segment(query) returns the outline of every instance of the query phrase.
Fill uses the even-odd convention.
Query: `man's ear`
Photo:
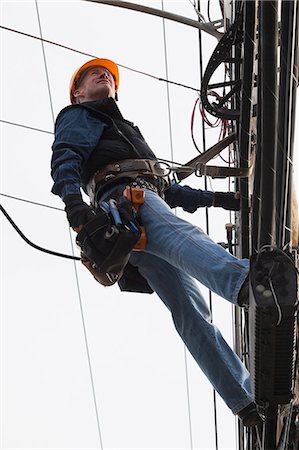
[[[75,98],[79,97],[80,94],[81,96],[81,91],[78,89],[74,91],[73,95]]]

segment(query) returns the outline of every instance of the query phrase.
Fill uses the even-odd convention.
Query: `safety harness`
[[[163,196],[163,192],[168,183],[167,177],[169,173],[168,169],[164,169],[160,166],[159,161],[147,159],[127,159],[120,161],[116,161],[107,165],[103,168],[97,171],[86,186],[86,189],[90,199],[91,204],[96,210],[99,199],[110,187],[118,184],[122,184],[126,183],[131,184],[135,183],[134,187],[147,188],[156,192],[161,196]]]
[[[81,256],[82,262],[98,281],[105,286],[109,286],[117,282],[122,290],[127,290],[137,292],[154,292],[137,270],[128,263],[132,251],[144,250],[146,243],[146,236],[138,214],[138,208],[144,201],[145,189],[150,189],[162,196],[167,183],[168,170],[162,168],[137,127],[123,118],[113,99],[106,99],[107,101],[91,102],[70,106],[85,108],[94,116],[107,125],[92,154],[82,168],[81,177],[82,184],[90,198],[91,205],[96,212],[96,216],[84,226],[77,236],[77,243],[81,249]],[[111,156],[117,153],[122,159],[110,162]],[[91,172],[95,166],[100,168],[95,173]]]

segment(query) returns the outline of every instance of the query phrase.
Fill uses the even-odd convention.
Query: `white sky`
[[[120,294],[118,287],[102,288],[80,264],[41,253],[26,245],[1,215],[2,286],[1,301],[2,313],[1,450],[24,449],[85,449],[125,450],[215,449],[212,388],[184,347],[173,326],[170,315],[156,295]],[[80,1],[38,1],[43,37],[88,53],[114,60],[118,63],[165,78],[162,19],[109,6]],[[1,29],[1,119],[53,132],[53,122],[41,42]],[[23,198],[61,208],[62,202],[50,193],[52,182],[49,171],[53,135],[1,123],[1,193]],[[120,69],[119,106],[124,116],[138,125],[149,144],[159,157],[171,159],[166,84],[125,69]],[[71,239],[65,213],[1,197],[1,202],[28,238],[43,247],[70,254],[75,235]],[[199,88],[198,53],[198,37],[195,29],[167,21],[166,28],[169,79]],[[197,155],[190,134],[190,117],[197,93],[170,84],[171,121],[174,160],[185,162]],[[68,103],[68,83],[74,70],[90,58],[45,43],[45,50],[54,116]],[[40,36],[35,1],[1,1],[1,22],[4,26]],[[235,445],[235,419],[221,399],[217,397],[219,449],[233,449]],[[231,305],[220,298],[213,296],[214,320],[228,341],[232,342]],[[210,234],[216,242],[225,241],[225,224],[230,220],[227,212],[210,209]],[[81,298],[97,402],[102,439],[101,447],[96,421],[80,307]],[[189,0],[173,1],[165,0],[165,10],[197,19]],[[178,212],[181,216],[205,228],[205,211],[201,210],[192,215]],[[217,41],[204,34],[204,67]],[[203,180],[191,176],[187,184],[203,189]],[[192,446],[190,440],[186,375],[186,366],[189,390]],[[213,190],[227,190],[227,181],[213,181]],[[217,141],[218,133],[208,130],[207,147]],[[161,9],[161,1],[137,2]],[[200,119],[197,115],[196,136],[200,136]],[[212,17],[217,20],[220,16],[212,10]]]

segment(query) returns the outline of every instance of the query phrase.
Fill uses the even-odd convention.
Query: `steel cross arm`
[[[215,37],[220,40],[223,35],[224,34],[216,30],[223,25],[223,19],[207,23],[203,23],[175,14],[149,7],[123,1],[117,0],[83,0],[85,1],[119,7],[149,14],[167,19],[184,24],[201,30]]]
[[[250,169],[248,168],[229,167],[215,166],[206,166],[206,165],[202,163],[198,163],[195,171],[195,175],[198,176],[209,176],[213,178],[240,177],[238,178],[248,177],[249,175]]]
[[[181,167],[176,169],[176,177],[179,182],[186,178],[194,172],[198,172],[199,166],[205,164],[217,155],[224,149],[235,141],[237,137],[236,133],[231,133],[231,134],[201,154],[185,164],[185,165]],[[189,170],[192,168],[194,170]]]

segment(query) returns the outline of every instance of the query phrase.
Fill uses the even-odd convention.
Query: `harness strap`
[[[96,172],[86,187],[89,196],[91,200],[91,204],[94,204],[99,190],[107,183],[118,178],[132,178],[133,181],[137,177],[145,177],[152,181],[148,178],[159,180],[164,179],[166,185],[166,178],[169,174],[169,170],[163,169],[160,165],[158,161],[146,159],[126,159],[121,161],[116,161],[107,165]]]
[[[107,181],[107,176],[112,175],[116,175],[120,174],[125,176],[132,173],[136,174],[163,177],[168,175],[168,171],[161,167],[158,161],[146,159],[124,159],[126,160],[118,161],[114,162],[107,165],[102,169],[97,171],[94,176],[95,182],[96,184],[103,181]]]

